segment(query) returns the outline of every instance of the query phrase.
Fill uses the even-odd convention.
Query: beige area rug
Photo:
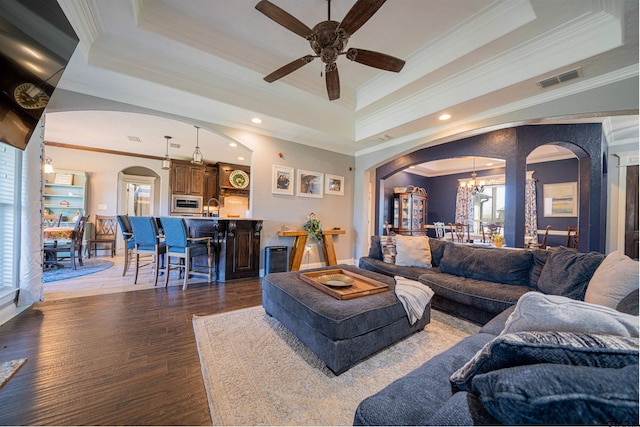
[[[276,320],[266,315],[261,306],[210,316],[194,316],[193,321],[204,381],[214,425],[352,425],[355,410],[360,401],[380,390],[393,381],[416,368],[426,361],[479,329],[474,325],[433,310],[431,323],[423,330],[366,359],[339,376],[334,375],[320,360]]]
[[[0,387],[4,386],[14,375],[27,361],[26,357],[21,359],[19,359],[3,362],[0,365]]]

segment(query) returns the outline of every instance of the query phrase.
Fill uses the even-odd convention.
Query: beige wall
[[[293,238],[279,237],[276,232],[284,225],[292,229],[301,229],[309,213],[314,212],[325,228],[342,227],[348,234],[334,237],[337,259],[341,262],[351,262],[353,258],[356,232],[353,228],[354,157],[339,154],[269,137],[218,127],[218,131],[223,132],[253,150],[251,170],[251,217],[264,219],[261,243],[261,268],[263,268],[264,246],[292,246]],[[160,195],[159,210],[155,215],[167,215],[169,211],[168,184],[169,172],[160,168],[161,161],[49,146],[45,146],[46,155],[52,158],[54,167],[62,169],[85,170],[88,174],[87,213],[92,216],[96,214],[107,215],[117,214],[117,189],[119,172],[130,167],[146,167],[159,176]],[[321,199],[271,194],[272,165],[278,165],[301,169],[343,176],[345,180],[344,196],[324,195]],[[303,268],[320,266],[323,260],[321,248],[312,243],[309,255],[303,258]],[[106,205],[106,209],[98,209],[100,205]],[[214,163],[217,159],[205,159]]]

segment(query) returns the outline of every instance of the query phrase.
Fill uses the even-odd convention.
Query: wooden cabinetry
[[[187,225],[191,237],[211,237],[214,250],[214,260],[217,280],[222,281],[259,276],[261,231],[263,224],[261,220],[246,219],[236,220],[229,220],[213,218],[186,218]],[[207,261],[204,256],[194,260],[195,266],[205,266]]]
[[[231,184],[230,180],[232,172],[239,170],[245,172],[250,181],[250,167],[241,165],[234,164],[218,163],[218,172],[219,190],[218,197],[222,205],[224,205],[224,196],[239,196],[248,198],[250,193],[249,186],[248,184],[246,188],[237,188]]]
[[[79,214],[86,215],[87,203],[87,175],[85,171],[63,170],[58,169],[54,173],[44,174],[43,205],[45,213],[58,214],[62,214],[61,226],[73,226],[75,223],[75,217]]]
[[[205,167],[201,165],[192,165],[191,163],[184,161],[173,160],[170,175],[170,182],[171,186],[170,191],[173,194],[199,196],[203,196],[204,186]]]
[[[427,230],[426,226],[427,208],[427,195],[422,193],[396,193],[393,198],[393,231],[398,234],[407,235],[426,235]]]
[[[208,165],[204,170],[203,189],[203,199],[205,206],[209,199],[214,198],[218,198],[218,170],[217,166],[212,165]]]

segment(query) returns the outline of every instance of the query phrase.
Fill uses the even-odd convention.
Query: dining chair
[[[449,223],[452,240],[452,242],[464,243],[468,243],[470,240],[470,228],[469,224],[457,223]],[[466,240],[465,237],[465,231],[466,233]]]
[[[148,216],[131,216],[129,218],[133,232],[135,255],[135,272],[134,283],[136,285],[140,268],[149,265],[153,268],[154,274],[154,286],[157,285],[159,270],[159,264],[160,256],[166,254],[166,246],[165,242],[160,240],[155,218]],[[141,265],[140,256],[151,256],[151,262]]]
[[[46,227],[59,227],[61,222],[62,216],[62,214],[47,214],[43,215],[43,226]]]
[[[133,233],[130,221],[128,215],[117,215],[117,220],[120,227],[125,252],[124,253],[124,261],[123,276],[125,276],[132,258],[133,252],[135,248],[135,242],[133,238]]]
[[[71,240],[67,243],[59,243],[54,246],[44,246],[44,252],[52,258],[54,262],[57,262],[59,254],[68,252],[72,270],[77,270],[76,262],[76,258],[81,267],[83,264],[82,258],[83,240],[84,232],[88,218],[88,216],[79,216],[76,222],[71,236]]]
[[[551,225],[547,225],[543,238],[541,243],[533,242],[530,243],[526,246],[529,248],[534,248],[545,249],[546,247],[546,243],[548,238],[549,232],[552,228]]]
[[[213,255],[210,237],[193,238],[189,237],[188,229],[184,219],[175,217],[161,217],[160,219],[163,227],[166,245],[166,256],[165,287],[168,286],[169,277],[171,269],[176,269],[183,273],[184,277],[183,282],[183,290],[187,289],[188,279],[190,274],[202,274],[207,276],[209,284],[212,280],[213,264]],[[207,255],[207,267],[194,268],[193,258]],[[171,262],[171,257],[177,258],[177,262]]]
[[[112,259],[115,254],[116,244],[116,237],[117,221],[116,216],[109,216],[95,215],[95,237],[92,239],[87,239],[88,259],[90,259],[92,250],[94,251],[94,255],[97,256],[98,246],[105,245],[110,252]]]
[[[567,248],[576,249],[578,248],[578,227],[568,226],[568,230],[567,237],[565,245]]]
[[[491,223],[485,224],[480,222],[480,228],[482,232],[482,239],[483,243],[489,243],[493,242],[493,236],[500,235],[502,231],[502,226],[499,224]]]
[[[446,232],[445,227],[445,223],[443,222],[434,222],[435,233],[437,239],[443,239],[445,236]]]

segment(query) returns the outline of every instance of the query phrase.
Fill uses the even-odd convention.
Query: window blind
[[[19,246],[18,237],[16,234],[16,225],[20,194],[18,190],[17,164],[19,158],[19,154],[17,149],[7,144],[0,142],[0,294],[10,290],[14,290],[17,286],[17,282],[15,265],[17,265],[19,253]]]

